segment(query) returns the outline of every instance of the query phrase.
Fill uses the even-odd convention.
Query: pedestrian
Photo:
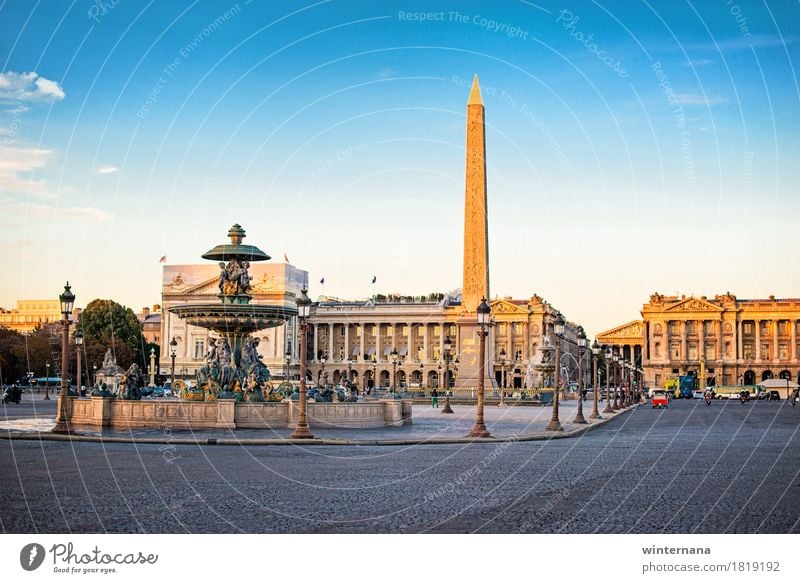
[[[431,394],[432,409],[433,408],[438,408],[438,393],[436,389],[434,388]]]

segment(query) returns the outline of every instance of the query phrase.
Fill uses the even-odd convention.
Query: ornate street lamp
[[[561,314],[558,314],[553,326],[553,332],[555,348],[555,377],[553,397],[553,411],[551,419],[546,429],[548,431],[559,431],[563,430],[559,418],[559,399],[561,355],[561,337],[564,331],[564,325],[565,323]]]
[[[506,353],[505,348],[501,348],[499,355],[499,360],[501,367],[501,379],[500,402],[498,407],[505,407],[504,397],[505,397],[506,380],[505,373],[506,357]]]
[[[61,313],[63,317],[62,324],[63,328],[62,341],[61,378],[61,385],[59,399],[59,411],[57,416],[56,423],[52,430],[55,433],[69,433],[71,429],[69,417],[70,408],[67,403],[68,399],[68,368],[69,364],[68,360],[69,356],[69,315],[72,313],[75,297],[71,291],[69,283],[67,281],[63,293],[59,295],[61,307]]]
[[[49,372],[51,364],[48,360],[46,363],[46,378],[45,395],[43,399],[46,400],[50,400],[49,391]]]
[[[606,384],[606,405],[603,411],[606,414],[610,414],[614,412],[612,402],[610,390],[611,378],[612,351],[609,348],[605,353],[605,362],[606,372],[605,376]]]
[[[285,355],[285,361],[286,367],[284,380],[288,382],[290,376],[291,354],[292,356],[291,348],[287,346],[287,349]]]
[[[468,436],[475,438],[488,438],[492,437],[485,425],[484,420],[484,387],[485,365],[485,338],[488,333],[487,328],[491,322],[491,310],[485,297],[481,302],[477,309],[479,344],[478,385],[476,420],[474,427]]]
[[[612,358],[614,373],[614,401],[612,407],[615,411],[619,410],[620,408],[618,397],[619,397],[619,391],[618,391],[621,375],[619,375],[619,363],[620,357],[612,350]]]
[[[77,379],[77,396],[81,396],[82,382],[81,357],[81,347],[83,343],[83,334],[80,329],[76,331],[75,338],[76,349],[77,363],[76,373]]]
[[[96,377],[97,365],[95,364],[93,364],[93,378],[92,386],[96,385],[97,381]]]
[[[420,364],[420,388],[423,389],[423,394],[424,392],[424,388],[426,387],[424,371],[424,364],[422,361]]]
[[[576,415],[573,421],[576,424],[586,424],[587,422],[583,414],[583,404],[584,378],[582,368],[582,362],[586,345],[586,336],[583,327],[579,326],[577,334],[578,364],[578,399]]]
[[[174,386],[175,380],[175,363],[176,357],[177,341],[175,337],[173,337],[169,344],[170,348],[171,368],[171,386],[175,387]]]
[[[373,373],[372,378],[373,384],[373,388],[378,388],[377,379],[377,360],[376,355],[372,354],[372,361]]]
[[[397,375],[397,368],[399,356],[395,348],[393,348],[390,354],[391,359],[393,367],[393,371],[392,386],[390,390],[393,398],[396,393]]]
[[[450,395],[449,368],[449,364],[451,356],[452,342],[448,334],[443,341],[443,347],[444,351],[443,356],[445,366],[444,377],[445,404],[441,412],[443,414],[451,414],[455,412],[451,408],[449,399]]]
[[[600,389],[599,385],[598,370],[598,361],[601,348],[596,339],[595,339],[591,346],[591,352],[593,356],[593,410],[589,418],[598,420],[603,419],[600,414],[598,408],[598,394]]]
[[[304,287],[296,301],[300,326],[300,337],[299,341],[300,361],[300,374],[299,403],[298,422],[291,436],[293,439],[303,439],[314,438],[308,425],[306,415],[306,364],[307,322],[310,312],[311,301],[307,294],[307,289]]]

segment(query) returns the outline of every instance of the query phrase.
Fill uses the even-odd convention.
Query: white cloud
[[[672,102],[679,105],[692,105],[711,106],[720,104],[727,101],[725,97],[700,94],[676,93]]]
[[[21,193],[44,199],[57,198],[57,193],[52,191],[46,182],[26,175],[46,166],[52,154],[51,150],[36,148],[24,148],[9,146],[0,150],[0,190],[4,193]]]
[[[40,76],[34,72],[19,73],[13,72],[2,72],[0,76],[0,100],[39,101],[60,100],[65,97],[65,93],[59,83]]]
[[[115,166],[109,165],[102,165],[96,169],[96,173],[101,174],[110,174],[118,172],[119,168]]]
[[[3,200],[0,204],[0,211],[7,216],[14,216],[16,222],[24,221],[28,218],[62,220],[60,219],[75,220],[82,222],[99,223],[108,221],[112,217],[112,213],[95,207],[69,207],[63,208],[51,205],[39,203],[20,203]]]

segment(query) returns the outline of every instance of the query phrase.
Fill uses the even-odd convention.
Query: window
[[[669,322],[669,331],[670,335],[677,335],[679,332],[678,322]]]
[[[697,346],[693,344],[689,344],[687,348],[688,348],[688,359],[691,360],[697,360],[698,358],[698,353]]]
[[[743,357],[746,359],[750,359],[750,360],[754,358],[754,347],[752,343],[744,343],[743,346]]]
[[[514,360],[517,361],[522,360],[522,349],[520,348],[515,348],[514,353]]]
[[[205,358],[205,339],[196,339],[194,343],[194,349],[193,358],[197,360]]]
[[[750,335],[754,334],[753,333],[753,323],[751,322],[744,322],[743,325],[743,334]]]
[[[499,323],[501,324],[498,324],[498,335],[503,336],[505,336],[507,331],[507,324],[503,323]]]
[[[705,356],[706,360],[711,360],[716,358],[716,355],[715,344],[706,344],[705,347]]]
[[[686,321],[684,325],[685,325],[686,333],[690,335],[696,333],[696,329],[695,322],[690,320]]]
[[[680,345],[678,344],[674,344],[671,348],[671,352],[673,360],[674,359],[680,359],[681,354],[680,353]]]
[[[789,354],[788,345],[784,344],[780,344],[782,345],[779,345],[779,359],[782,360],[788,360],[789,358]]]
[[[761,360],[767,360],[771,359],[770,352],[770,345],[768,344],[762,344],[761,347],[760,356]]]
[[[347,325],[342,325],[340,328],[340,336],[343,337],[345,336],[345,333]]]

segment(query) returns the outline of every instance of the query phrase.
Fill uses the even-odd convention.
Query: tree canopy
[[[149,363],[149,353],[152,346],[158,354],[158,346],[147,343],[142,334],[142,326],[133,310],[111,300],[96,299],[91,301],[81,313],[78,319],[78,327],[84,335],[84,347],[87,363],[101,367],[106,350],[111,349],[119,366],[127,369],[134,361],[146,369]]]

